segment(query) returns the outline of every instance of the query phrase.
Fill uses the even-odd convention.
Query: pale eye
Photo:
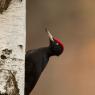
[[[59,43],[56,43],[56,45],[59,45]]]

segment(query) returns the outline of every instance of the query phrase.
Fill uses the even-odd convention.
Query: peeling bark
[[[20,0],[0,0],[0,13],[4,12],[2,13],[4,14],[0,14],[0,95],[24,95],[24,72],[25,54],[25,41],[26,37],[25,28],[25,0],[24,0],[21,2],[18,1]],[[7,11],[4,11],[5,10]]]
[[[19,91],[16,79],[14,74],[9,70],[4,69],[0,69],[0,95],[19,95]]]

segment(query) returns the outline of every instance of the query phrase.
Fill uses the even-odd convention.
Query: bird
[[[29,95],[31,91],[32,91],[40,77],[41,74],[45,68],[48,63],[50,57],[53,56],[57,56],[61,55],[64,50],[64,44],[57,38],[53,37],[49,30],[47,28],[44,30],[48,33],[49,41],[49,45],[45,47],[42,47],[37,49],[29,50],[26,52],[25,59],[25,95]]]

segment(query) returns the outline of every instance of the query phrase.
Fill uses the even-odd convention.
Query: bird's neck
[[[55,56],[54,52],[51,50],[50,46],[42,48],[39,48],[39,50],[41,50],[45,53],[48,58],[52,56]]]
[[[51,49],[49,45],[48,50],[48,52],[47,53],[49,57],[54,56],[56,55],[54,53]]]

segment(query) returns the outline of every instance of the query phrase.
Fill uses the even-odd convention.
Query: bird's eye
[[[59,45],[59,43],[56,43],[56,45]]]

